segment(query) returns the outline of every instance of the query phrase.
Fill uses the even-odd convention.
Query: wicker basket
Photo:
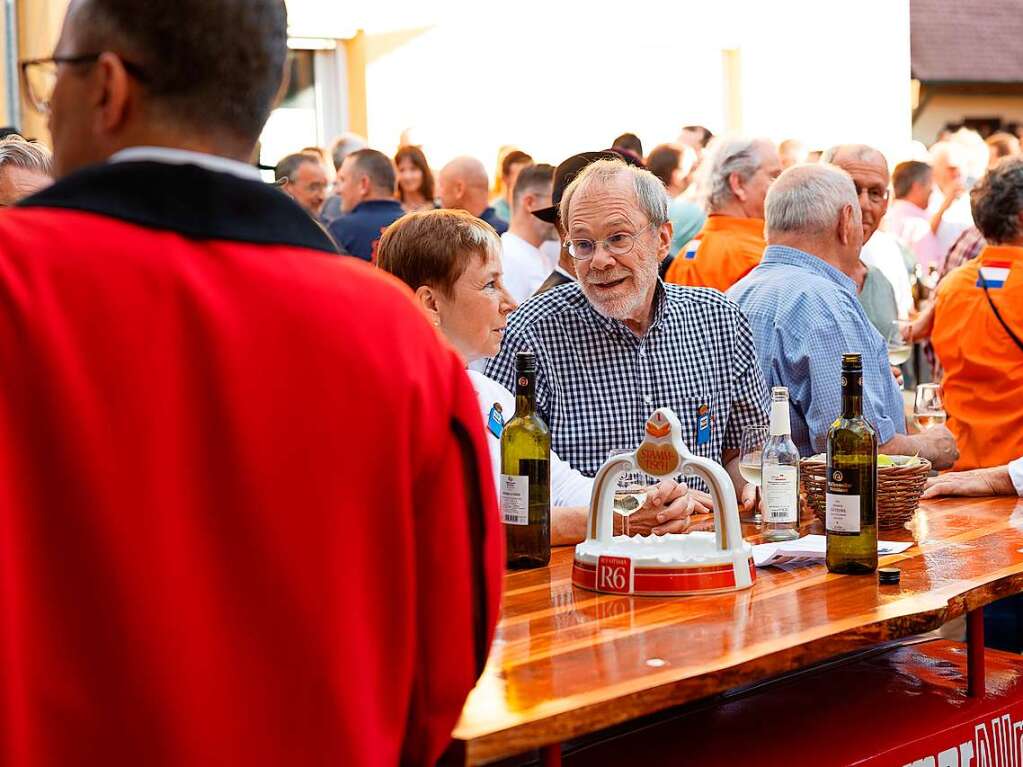
[[[913,466],[887,466],[878,468],[877,504],[878,524],[879,529],[899,528],[910,520],[918,507],[920,497],[931,468],[930,462],[920,458],[920,463]],[[825,522],[826,463],[818,457],[804,458],[800,463],[800,480],[803,498],[818,519]]]

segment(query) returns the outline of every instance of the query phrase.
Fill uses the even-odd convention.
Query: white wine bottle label
[[[828,467],[828,473],[826,499],[826,532],[833,534],[858,535],[861,530],[861,496],[858,491],[860,487],[860,470],[856,468],[848,468]]]
[[[515,525],[529,525],[529,476],[524,476],[501,474],[501,490],[500,505],[504,523]]]
[[[826,498],[826,529],[828,533],[854,535],[861,532],[860,495],[843,495],[827,493]]]
[[[795,523],[798,518],[798,467],[776,464],[763,466],[763,493],[766,517],[767,523]]]

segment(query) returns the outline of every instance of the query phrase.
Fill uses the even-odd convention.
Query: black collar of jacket
[[[90,166],[74,173],[19,203],[20,207],[42,207],[71,209],[109,216],[149,228],[173,231],[189,238],[234,241],[268,245],[289,245],[337,254],[337,247],[323,228],[281,190],[271,185],[190,164],[174,164],[146,161],[130,161]]]

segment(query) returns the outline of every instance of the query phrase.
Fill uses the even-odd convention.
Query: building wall
[[[375,39],[399,22],[411,29],[414,21],[400,16],[367,23],[367,119],[370,142],[384,151],[393,151],[403,133],[422,145],[435,166],[460,153],[476,155],[491,169],[500,146],[512,143],[530,152],[539,161],[556,163],[576,151],[605,147],[624,130],[638,133],[647,149],[676,138],[682,125],[701,122],[718,133],[737,120],[730,86],[740,88],[739,130],[776,139],[799,138],[815,149],[846,140],[876,144],[890,154],[899,154],[911,138],[908,0],[863,0],[852,14],[842,5],[809,0],[778,0],[772,3],[664,3],[657,0],[633,0],[626,12],[609,15],[581,14],[577,3],[520,0],[511,14],[504,4],[471,3],[419,4],[416,35],[378,56],[372,54]],[[724,66],[723,51],[738,51],[739,68]]]
[[[68,0],[18,0],[19,59],[41,58],[52,55],[68,4]],[[49,136],[46,126],[46,118],[38,113],[31,107],[22,92],[21,107],[21,130],[27,136],[49,141]],[[6,116],[4,124],[8,123],[10,116]]]
[[[1005,122],[1016,122],[1023,125],[1023,96],[969,95],[950,93],[936,93],[926,104],[913,126],[913,138],[929,146],[935,141],[939,131],[948,123],[958,123],[968,119],[1000,118]]]

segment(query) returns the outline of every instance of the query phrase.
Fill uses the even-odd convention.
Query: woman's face
[[[399,162],[397,167],[399,184],[405,193],[418,193],[421,187],[423,179],[423,173],[409,158],[403,157]]]
[[[497,252],[488,252],[485,258],[472,257],[464,272],[455,283],[449,295],[437,293],[437,307],[441,329],[447,338],[467,362],[496,355],[500,348],[507,322],[507,315],[518,306],[503,285],[501,261]]]

